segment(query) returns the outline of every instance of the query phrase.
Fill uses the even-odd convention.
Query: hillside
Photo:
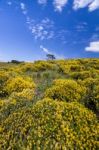
[[[16,63],[0,63],[0,127],[0,150],[75,150],[99,150],[99,145],[98,141],[99,137],[99,122],[98,124],[99,116],[99,59],[71,59],[73,60],[35,61],[34,63],[30,63],[22,62],[18,64]]]

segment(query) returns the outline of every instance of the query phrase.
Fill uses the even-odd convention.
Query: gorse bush
[[[53,70],[55,66],[56,65],[49,62],[45,61],[38,61],[34,63],[35,72],[36,71],[42,71],[49,70]]]
[[[95,101],[94,99],[95,107],[97,108],[95,108],[98,113],[99,113],[99,84],[97,87],[96,85],[95,92]],[[94,109],[94,108],[93,107],[93,109]]]
[[[10,95],[9,100],[14,99],[18,100],[19,99],[33,100],[34,94],[35,96],[35,92],[34,88],[28,88],[24,89],[20,92],[14,92]]]
[[[9,73],[5,71],[0,71],[0,97],[2,97],[6,96],[7,93],[6,92],[4,88],[5,88],[5,84],[9,77]]]
[[[34,63],[30,63],[23,62],[18,64],[12,63],[0,63],[0,150],[99,150],[99,121],[98,123],[99,116],[99,59],[73,59],[71,60],[61,60],[35,61]]]
[[[79,72],[74,72],[70,73],[70,77],[77,80],[79,79],[83,80],[87,78],[90,78],[91,76],[91,72],[89,71],[83,71]]]
[[[3,100],[0,100],[0,126],[2,122],[3,123],[5,119],[9,117],[10,115],[19,110],[23,108],[24,107],[29,107],[33,106],[33,101],[27,100],[26,98],[22,99],[22,98],[17,99],[16,97],[16,99],[11,97],[8,101],[7,99],[7,102]]]
[[[43,99],[45,100],[40,101],[30,109],[31,108],[23,108],[13,113],[7,118],[5,119],[1,125],[1,145],[0,143],[1,148],[0,149],[15,149],[17,150],[22,148],[23,149],[30,149],[28,150],[37,149],[46,149],[44,150],[53,149],[75,149],[79,150],[86,149],[98,149],[98,123],[96,117],[92,112],[88,110],[78,103],[71,103],[59,102],[48,99]]]
[[[32,71],[38,72],[39,71],[52,70],[55,68],[55,64],[50,63],[52,62],[42,61],[36,61],[38,62],[34,62],[34,64],[30,63],[28,63],[22,66],[21,69],[21,70],[25,72]]]
[[[92,78],[88,78],[84,80],[82,81],[84,82],[80,82],[84,85],[82,86],[85,86],[87,89],[86,95],[84,101],[85,106],[86,106],[91,109],[95,111],[99,111],[99,80],[97,79]]]
[[[15,76],[17,77],[11,78],[6,82],[6,85],[5,90],[9,93],[7,94],[11,94],[13,92],[22,92],[23,90],[28,88],[29,89],[34,89],[35,88],[35,84],[34,84],[32,79],[28,77],[25,78],[20,76]]]
[[[4,89],[8,95],[8,100],[10,100],[17,99],[15,100],[22,99],[33,100],[33,98],[35,94],[35,88],[36,86],[32,79],[29,77],[23,77],[18,75],[18,76],[13,77],[8,79],[5,85],[5,88]]]
[[[50,97],[48,98],[56,99],[68,102],[81,101],[81,100],[85,94],[86,92],[86,88],[80,85],[79,85],[76,81],[72,80],[67,79],[69,80],[63,79],[56,79],[58,80],[54,80],[52,87],[50,87],[50,88],[46,90],[45,95],[45,97]]]
[[[59,67],[59,70],[65,74],[68,74],[70,72],[74,72],[81,71],[85,70],[85,66],[79,63],[81,62],[73,60],[72,61],[68,60],[69,61],[60,60],[62,61],[58,61],[57,63]]]

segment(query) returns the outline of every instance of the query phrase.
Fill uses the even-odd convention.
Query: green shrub
[[[98,141],[99,129],[97,120],[95,115],[90,111],[85,108],[81,105],[77,103],[68,103],[55,101],[48,99],[44,99],[36,104],[33,108],[22,108],[14,113],[13,113],[7,118],[3,121],[0,128],[1,138],[0,149],[6,150],[7,149],[14,149],[18,150],[25,149],[34,150],[32,149],[43,150],[41,149],[49,150],[74,149],[78,150],[91,149],[98,149]]]

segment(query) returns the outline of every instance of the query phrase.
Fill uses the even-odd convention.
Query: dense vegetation
[[[99,90],[99,59],[73,59],[71,60],[55,60],[41,61],[37,61],[33,63],[26,63],[24,62],[16,63],[16,61],[12,61],[11,63],[0,63],[0,150],[98,150],[99,148]]]

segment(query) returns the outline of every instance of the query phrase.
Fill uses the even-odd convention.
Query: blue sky
[[[0,0],[0,61],[9,61],[13,59],[20,60],[28,61],[32,61],[40,59],[45,59],[48,52],[55,55],[57,59],[70,58],[99,57],[99,0]]]

